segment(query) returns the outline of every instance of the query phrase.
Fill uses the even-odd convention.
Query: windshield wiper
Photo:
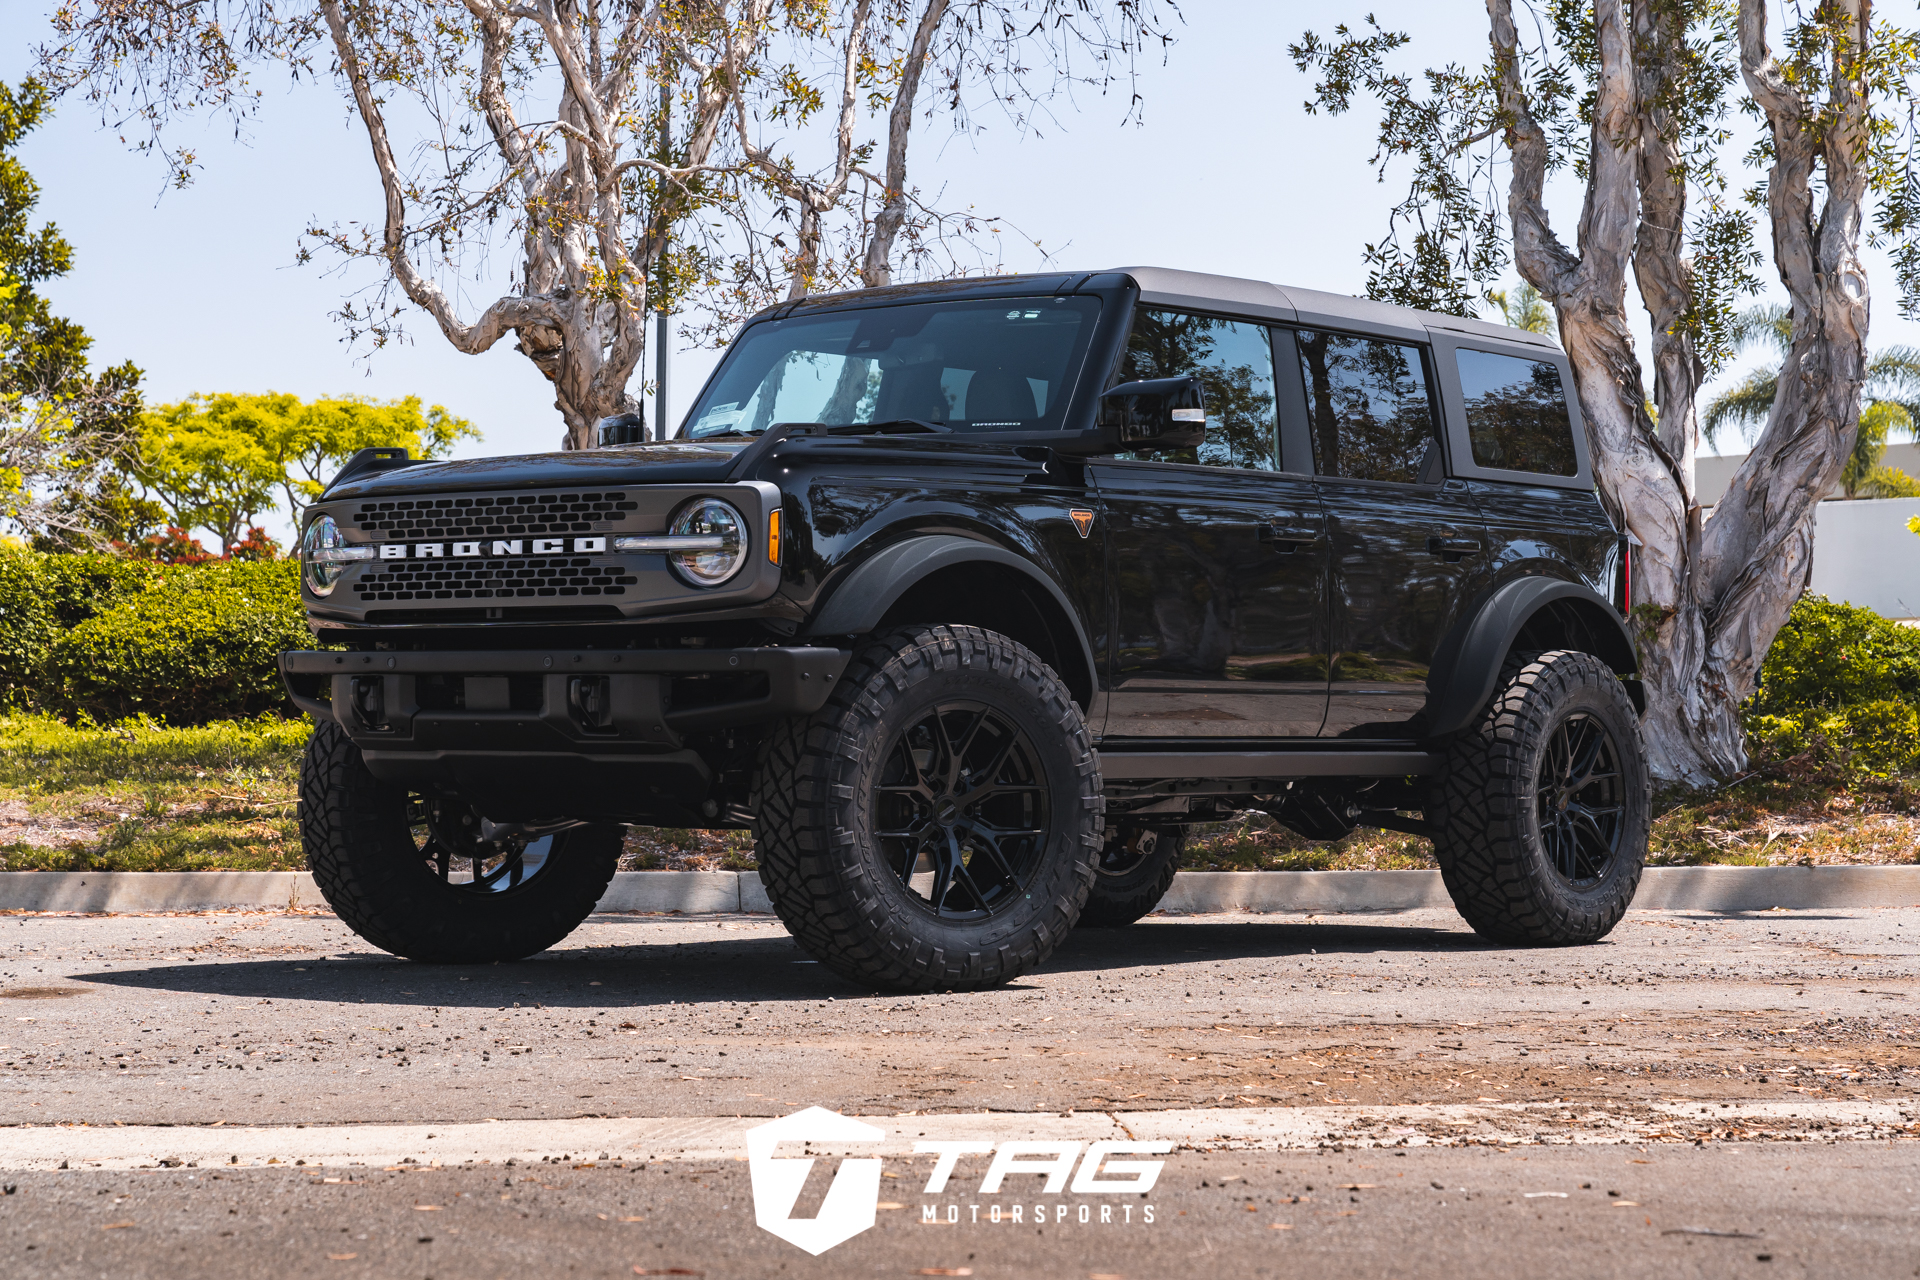
[[[728,438],[757,439],[765,432],[761,431],[741,431],[728,429],[720,431],[705,433],[687,438],[695,442]]]
[[[900,418],[874,423],[857,423],[827,427],[827,434],[834,435],[951,433],[951,428],[943,424],[912,418]]]

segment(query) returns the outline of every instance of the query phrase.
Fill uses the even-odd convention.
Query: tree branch
[[[339,0],[318,1],[367,132],[384,193],[385,211],[383,234],[385,255],[394,276],[410,299],[431,314],[453,346],[469,354],[485,351],[514,329],[530,324],[558,322],[558,311],[546,297],[502,298],[493,303],[473,326],[462,322],[439,285],[421,275],[406,252],[405,203],[404,188],[390,144],[385,119],[366,77]]]
[[[881,184],[885,200],[875,220],[861,270],[863,284],[871,289],[891,283],[891,257],[898,234],[907,216],[907,166],[908,146],[918,88],[936,30],[947,11],[949,0],[927,0],[905,59],[889,120],[886,178]]]

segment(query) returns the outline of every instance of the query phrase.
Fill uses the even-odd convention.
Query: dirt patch
[[[24,844],[33,847],[61,847],[70,844],[95,841],[114,819],[52,814],[34,815],[23,800],[0,801],[0,845]]]
[[[749,870],[756,868],[751,832],[742,830],[673,829],[631,826],[627,830],[619,867],[622,871],[645,870],[698,871]]]
[[[1674,793],[1661,797],[1650,843],[1650,865],[1736,865],[1909,864],[1920,860],[1920,780],[1902,777],[1841,777],[1804,757],[1767,764],[1729,787],[1702,793]]]

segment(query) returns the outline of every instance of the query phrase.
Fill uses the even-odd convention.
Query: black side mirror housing
[[[627,412],[621,414],[600,418],[596,424],[597,446],[604,448],[647,442],[647,432],[644,414],[637,412]]]
[[[1056,448],[1066,454],[1095,455],[1105,453],[1169,451],[1197,447],[1204,441],[1206,425],[1204,385],[1197,377],[1183,376],[1119,384],[1101,395],[1096,430]]]

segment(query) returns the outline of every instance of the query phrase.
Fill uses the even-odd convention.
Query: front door
[[[1272,351],[1267,329],[1260,324],[1142,308],[1116,381],[1195,374],[1207,384],[1207,444],[1187,457],[1124,458],[1092,464],[1108,534],[1108,579],[1114,610],[1110,634],[1107,740],[1166,738],[1252,739],[1313,737],[1320,732],[1327,700],[1325,585],[1328,547],[1319,494],[1312,478],[1279,473]]]
[[[1322,331],[1295,333],[1306,396],[1306,408],[1330,543],[1329,592],[1331,659],[1329,709],[1322,736],[1359,739],[1423,737],[1429,671],[1436,649],[1489,576],[1486,534],[1477,505],[1464,482],[1444,479],[1432,379],[1425,350],[1416,345]]]

